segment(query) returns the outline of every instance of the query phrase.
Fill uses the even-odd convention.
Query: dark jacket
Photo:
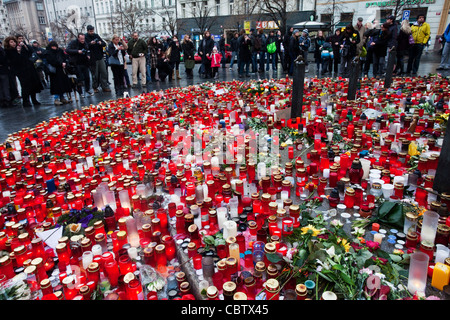
[[[398,43],[398,24],[394,22],[391,26],[390,24],[389,31],[388,48],[397,47]]]
[[[43,87],[38,74],[31,59],[32,54],[32,50],[28,47],[28,49],[22,48],[20,54],[18,53],[17,49],[5,49],[7,59],[10,64],[10,69],[13,74],[17,76],[20,82],[22,91],[22,95],[28,95],[38,93],[43,90]]]
[[[360,41],[360,39],[359,32],[358,32],[354,30],[351,32],[343,31],[342,34],[340,43],[345,46],[347,51],[348,49],[348,53],[346,57],[347,58],[349,59],[355,57],[357,53],[357,45]],[[355,43],[354,43],[350,40],[353,38],[353,34],[355,34]]]
[[[339,61],[340,61],[340,47],[341,35],[337,35],[336,32],[334,35],[330,36],[328,40],[331,44],[333,52],[333,59]]]
[[[168,61],[164,61],[164,59],[162,58],[158,58],[157,63],[158,74],[161,80],[163,80],[169,75],[172,73],[172,69]]]
[[[400,52],[408,50],[410,46],[409,41],[409,37],[411,33],[408,34],[406,33],[402,30],[400,30],[397,39],[397,52]]]
[[[56,73],[49,73],[50,81],[50,93],[53,95],[60,95],[71,91],[71,86],[70,81],[66,73],[65,68],[61,65],[68,62],[68,57],[60,47],[54,50],[47,46],[44,56],[48,64],[49,64],[56,68]]]
[[[298,38],[294,35],[292,35],[289,42],[289,55],[291,59],[295,59],[300,55],[299,38]]]
[[[171,51],[170,58],[170,62],[179,62],[181,58],[181,54],[182,50],[180,42],[178,40],[178,46],[176,41],[172,41],[170,44]]]
[[[251,47],[252,43],[250,38],[245,39],[244,35],[243,35],[238,38],[239,48],[239,57],[240,61],[245,62],[250,62],[251,60],[252,53],[251,52]]]
[[[225,38],[223,37],[221,37],[218,44],[219,44],[219,48],[218,48],[220,52],[225,51]]]
[[[104,54],[103,53],[103,49],[106,45],[106,44],[98,34],[94,33],[91,36],[89,33],[85,33],[85,41],[88,45],[89,49],[91,52],[91,61],[95,61],[103,59]],[[91,44],[92,40],[93,42],[95,40],[95,44]],[[100,40],[101,44],[98,43]]]
[[[195,46],[192,40],[188,40],[190,41],[184,41],[182,42],[183,60],[193,60],[195,55]]]
[[[325,38],[323,36],[321,37],[316,37],[314,40],[315,47],[314,48],[314,57],[316,60],[316,62],[321,59],[321,46],[322,48],[325,42]]]
[[[163,51],[163,45],[159,42],[157,41],[156,43],[150,42],[148,45],[148,55],[147,64],[150,65],[151,68],[157,68],[157,62],[159,51]]]
[[[205,36],[201,41],[198,48],[198,53],[199,55],[202,59],[202,63],[210,64],[211,62],[206,55],[208,54],[211,55],[211,53],[214,47],[214,40],[210,37],[206,38]]]
[[[389,31],[384,32],[380,30],[377,29],[372,32],[372,41],[374,42],[373,49],[374,54],[378,57],[384,57],[386,56],[390,35]]]
[[[89,59],[91,54],[89,48],[89,47],[86,41],[82,44],[77,39],[71,41],[68,45],[66,49],[66,52],[69,56],[69,63],[76,66],[77,65],[89,65],[90,61]],[[80,50],[84,50],[82,54],[81,55],[78,51]]]
[[[233,52],[237,52],[239,48],[238,38],[234,37],[231,40],[230,46],[230,50]]]
[[[282,42],[284,47],[284,51],[286,55],[287,54],[289,53],[289,49],[290,41],[292,36],[292,32],[288,31],[287,31],[283,38]]]
[[[4,75],[9,73],[10,72],[9,67],[9,63],[7,58],[6,53],[3,47],[0,47],[0,74]]]
[[[146,43],[143,39],[139,39],[136,41],[133,39],[131,39],[128,43],[128,48],[127,50],[128,54],[134,58],[138,58],[140,53],[145,54],[143,55],[147,54],[148,48],[148,47]]]

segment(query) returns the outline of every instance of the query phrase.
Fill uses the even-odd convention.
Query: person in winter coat
[[[324,45],[326,41],[322,30],[319,30],[317,36],[314,40],[314,57],[317,68],[317,73],[319,73],[320,68],[322,65],[322,74],[324,70],[323,65],[322,53],[323,45]]]
[[[169,81],[172,80],[172,69],[169,60],[166,56],[165,52],[163,50],[160,55],[158,59],[157,65],[158,67],[158,73],[160,80],[164,82],[167,76],[169,77]]]
[[[132,37],[128,43],[128,47],[127,51],[132,62],[132,87],[137,89],[138,81],[138,74],[140,74],[141,85],[146,91],[146,55],[148,51],[147,43],[139,37],[139,32],[133,32]]]
[[[159,54],[163,48],[162,44],[158,43],[158,41],[156,37],[151,37],[148,42],[148,58],[146,62],[150,72],[150,79],[152,82],[156,82],[157,59]]]
[[[270,64],[272,64],[272,69],[273,71],[277,71],[276,57],[278,48],[277,47],[277,42],[278,40],[273,30],[271,30],[268,37],[266,41],[267,61],[266,67],[266,71],[269,71],[270,67]],[[275,52],[269,52],[269,47],[273,42],[275,46]]]
[[[370,42],[372,42],[370,34],[372,33],[375,28],[373,24],[371,22],[367,22],[365,26],[366,30],[363,36],[364,45],[365,45],[367,53],[366,56],[362,69],[365,76],[367,76],[370,70],[370,67],[373,62],[373,49],[370,45]]]
[[[12,106],[12,102],[10,88],[10,72],[9,63],[6,54],[1,42],[0,44],[0,108],[4,107],[8,107]]]
[[[47,46],[44,54],[47,64],[52,66],[55,72],[49,74],[50,82],[50,92],[54,97],[54,105],[61,105],[69,102],[65,98],[65,94],[70,93],[72,89],[71,84],[66,71],[67,61],[68,63],[68,57],[62,49],[58,45],[56,41],[51,41]]]
[[[218,77],[218,71],[221,64],[222,57],[221,53],[218,52],[217,47],[214,47],[212,52],[209,58],[211,61],[212,75],[214,79],[217,79]]]
[[[119,96],[123,95],[125,87],[123,82],[125,71],[124,66],[126,63],[125,59],[127,47],[126,43],[122,41],[118,35],[113,35],[110,43],[108,44],[107,51],[109,55],[109,63],[113,76],[115,95]]]
[[[226,45],[225,37],[223,36],[221,36],[218,45],[219,43],[219,51],[221,55],[222,59],[221,63],[222,67],[222,68],[226,68],[226,56],[225,54],[226,48],[225,44]]]
[[[276,33],[275,38],[276,36],[276,43],[277,49],[275,57],[275,61],[277,67],[278,63],[278,61],[280,62],[284,73],[286,71],[285,66],[285,49],[283,43],[283,36],[280,30],[279,29]]]
[[[282,44],[283,42],[284,52],[284,59],[285,63],[284,68],[283,66],[285,72],[288,73],[290,70],[290,65],[291,61],[290,54],[290,41],[293,34],[294,29],[292,26],[286,33],[283,37]]]
[[[306,29],[304,29],[299,39],[299,42],[301,53],[303,56],[306,66],[306,68],[308,68],[308,52],[311,44],[311,40],[309,37],[309,31]],[[304,71],[308,72],[308,70],[307,69]]]
[[[194,60],[195,52],[195,46],[189,35],[185,35],[182,42],[183,60],[185,64],[186,72],[188,80],[189,79],[193,79],[193,69],[195,66],[195,58]]]
[[[356,57],[357,53],[357,45],[360,41],[359,33],[355,30],[352,24],[348,24],[342,32],[341,43],[340,41],[341,47],[341,67],[340,72],[342,77],[349,78],[350,73],[351,61]]]
[[[171,65],[172,71],[172,72],[176,72],[176,77],[177,79],[181,79],[179,71],[179,67],[181,59],[181,54],[182,50],[180,40],[179,42],[178,36],[174,35],[171,42],[169,46],[170,50],[170,55],[169,60]],[[175,76],[173,73],[172,78]]]
[[[404,56],[408,53],[410,46],[409,40],[411,35],[411,28],[408,20],[406,19],[402,21],[400,30],[398,34],[397,41],[396,60],[396,64],[394,72],[394,75],[402,75],[404,72]]]
[[[328,42],[330,42],[332,47],[333,54],[332,65],[330,63],[330,72],[334,72],[335,77],[337,75],[339,71],[339,67],[341,59],[340,52],[341,31],[341,28],[337,28],[332,36],[329,37]]]
[[[262,72],[264,72],[266,58],[267,52],[266,43],[267,45],[267,37],[264,33],[264,31],[263,29],[259,29],[257,33],[257,38],[259,39],[261,46],[259,52],[259,67],[258,71],[261,73]]]
[[[245,73],[248,78],[250,76],[249,71],[250,64],[252,60],[252,54],[251,49],[252,43],[250,38],[246,33],[244,29],[240,30],[240,35],[238,39],[239,49],[238,59],[239,63],[239,77],[243,78],[244,74],[244,66],[245,68]]]
[[[419,14],[415,23],[411,27],[414,43],[410,48],[408,55],[407,73],[412,73],[413,76],[417,74],[419,67],[422,54],[424,48],[427,44],[430,37],[430,26],[425,20],[425,15]]]
[[[300,35],[300,31],[297,29],[295,29],[290,39],[289,46],[289,54],[290,58],[289,71],[289,75],[293,76],[294,66],[294,62],[301,53],[299,42]]]
[[[69,64],[75,67],[76,71],[76,77],[79,82],[84,84],[85,92],[90,94],[91,96],[95,94],[91,89],[90,74],[89,68],[91,55],[88,45],[85,40],[85,35],[81,33],[77,35],[77,39],[72,40],[68,45],[65,52],[69,55]]]
[[[201,41],[198,48],[198,54],[201,58],[202,59],[201,64],[201,74],[203,74],[204,78],[212,78],[211,61],[209,58],[212,52],[214,45],[214,41],[211,35],[210,31],[206,30],[204,33],[203,39]]]
[[[37,40],[33,40],[29,43],[31,43],[32,55],[32,59],[34,63],[39,76],[44,87],[46,87],[46,77],[44,69],[43,61],[43,57],[45,50],[45,49],[40,46]]]
[[[32,51],[30,47],[22,41],[18,42],[16,37],[8,37],[3,41],[7,59],[9,61],[11,73],[18,78],[21,86],[22,94],[22,105],[25,107],[31,107],[30,98],[34,106],[41,104],[36,98],[36,94],[42,91],[43,87],[38,74],[31,59]]]
[[[449,23],[443,35],[442,34],[444,45],[442,52],[441,60],[439,65],[436,70],[449,70],[450,68],[450,23]]]
[[[99,92],[98,87],[100,86],[103,92],[112,92],[109,88],[108,82],[108,78],[107,67],[104,58],[104,54],[103,49],[106,45],[105,41],[94,31],[94,27],[91,25],[87,25],[87,32],[85,35],[85,40],[89,47],[91,54],[90,65],[89,67],[91,72],[92,78],[92,86],[95,93]]]
[[[232,70],[234,63],[238,56],[239,44],[238,42],[239,34],[238,32],[235,32],[232,39],[231,38],[230,48],[232,53],[231,58],[229,69]],[[239,62],[237,59],[237,64],[239,67]]]
[[[384,22],[381,26],[381,30],[372,30],[373,41],[369,45],[373,47],[373,76],[375,77],[384,75],[385,69],[385,58],[387,54],[388,45],[390,37],[389,28],[389,24]]]

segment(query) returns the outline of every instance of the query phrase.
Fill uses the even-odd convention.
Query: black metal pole
[[[440,193],[450,193],[450,184],[449,180],[450,174],[450,120],[447,124],[445,134],[441,151],[439,157],[439,159],[433,184],[433,189]]]
[[[304,87],[305,69],[306,65],[302,58],[294,61],[294,65],[293,82],[292,86],[291,107],[291,118],[301,117],[302,112],[303,98]]]
[[[348,88],[347,99],[350,100],[355,100],[358,83],[360,74],[360,63],[359,58],[354,58],[351,62],[350,74]]]
[[[394,46],[388,54],[388,60],[386,68],[386,72],[384,84],[384,88],[390,88],[391,84],[392,86],[392,82],[393,72],[395,67],[396,61],[396,49]]]

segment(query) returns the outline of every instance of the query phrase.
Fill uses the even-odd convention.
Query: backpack
[[[276,46],[276,42],[273,42],[267,45],[267,51],[270,55],[271,54],[275,53],[277,49]]]

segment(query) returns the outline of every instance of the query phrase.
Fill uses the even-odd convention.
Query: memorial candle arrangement
[[[267,300],[328,298],[339,299],[378,299],[386,284],[367,266],[378,259],[377,249],[403,257],[414,252],[426,255],[427,267],[435,263],[440,267],[432,284],[441,291],[448,281],[448,251],[440,247],[438,261],[434,256],[435,245],[448,247],[450,227],[450,194],[437,194],[432,189],[449,113],[448,78],[434,77],[396,79],[389,90],[383,89],[377,79],[363,79],[356,101],[347,100],[347,83],[342,79],[306,79],[302,117],[290,119],[289,112],[292,82],[288,79],[217,83],[171,89],[105,102],[68,113],[10,135],[0,149],[0,208],[0,247],[4,253],[0,259],[0,277],[3,292],[12,292],[11,287],[25,284],[28,299],[64,299],[68,300],[111,299],[150,300],[156,299]],[[407,283],[394,279],[398,292],[385,293],[386,298],[408,297],[425,291],[424,267],[416,263],[410,267],[389,259],[384,262],[411,272]],[[335,257],[349,262],[359,250],[368,258],[362,265],[350,264],[331,270]],[[348,279],[344,270],[358,275],[357,279]],[[354,290],[357,281],[365,290]],[[327,255],[317,255],[322,249]],[[338,285],[347,281],[348,287]]]

